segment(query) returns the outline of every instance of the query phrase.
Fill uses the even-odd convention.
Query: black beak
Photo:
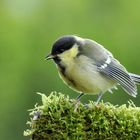
[[[46,55],[45,60],[49,60],[55,58],[55,56],[51,54],[47,55],[47,57]]]

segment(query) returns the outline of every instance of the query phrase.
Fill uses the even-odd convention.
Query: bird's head
[[[80,47],[82,44],[83,39],[79,37],[71,35],[72,36],[68,35],[70,36],[66,36],[62,37],[55,41],[55,43],[53,45],[51,52],[46,58],[47,60],[52,59],[54,60],[56,64],[59,64],[60,62],[64,63],[68,63],[67,64],[78,55],[79,55],[80,51]]]

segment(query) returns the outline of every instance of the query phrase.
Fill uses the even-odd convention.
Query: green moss
[[[31,121],[27,123],[30,125],[30,130],[26,130],[24,133],[25,136],[31,136],[33,140],[49,140],[53,139],[80,140],[86,140],[91,139],[100,140],[104,139],[113,140],[125,140],[123,139],[131,140],[135,140],[140,138],[140,107],[136,107],[132,102],[129,102],[128,108],[126,105],[119,106],[115,106],[109,103],[104,103],[102,102],[96,105],[92,102],[89,103],[89,107],[85,107],[82,103],[79,103],[79,106],[75,112],[75,104],[76,100],[70,100],[68,96],[64,96],[63,94],[59,93],[51,93],[48,97],[43,94],[39,94],[42,96],[42,106],[35,106],[35,108],[31,110],[30,117],[31,115]]]

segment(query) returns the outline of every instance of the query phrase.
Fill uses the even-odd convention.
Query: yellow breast
[[[101,92],[105,92],[115,84],[109,79],[108,79],[102,76],[98,71],[96,67],[92,63],[91,65],[91,60],[87,57],[82,55],[77,57],[75,57],[78,51],[76,46],[76,48],[72,48],[69,52],[65,52],[62,56],[61,54],[61,59],[63,63],[64,66],[65,64],[65,73],[62,73],[59,67],[58,66],[60,76],[67,85],[74,90],[85,93],[97,94]]]

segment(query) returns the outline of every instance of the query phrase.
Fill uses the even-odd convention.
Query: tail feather
[[[135,74],[131,73],[130,74],[130,75],[133,80],[136,84],[140,84],[140,75]]]

